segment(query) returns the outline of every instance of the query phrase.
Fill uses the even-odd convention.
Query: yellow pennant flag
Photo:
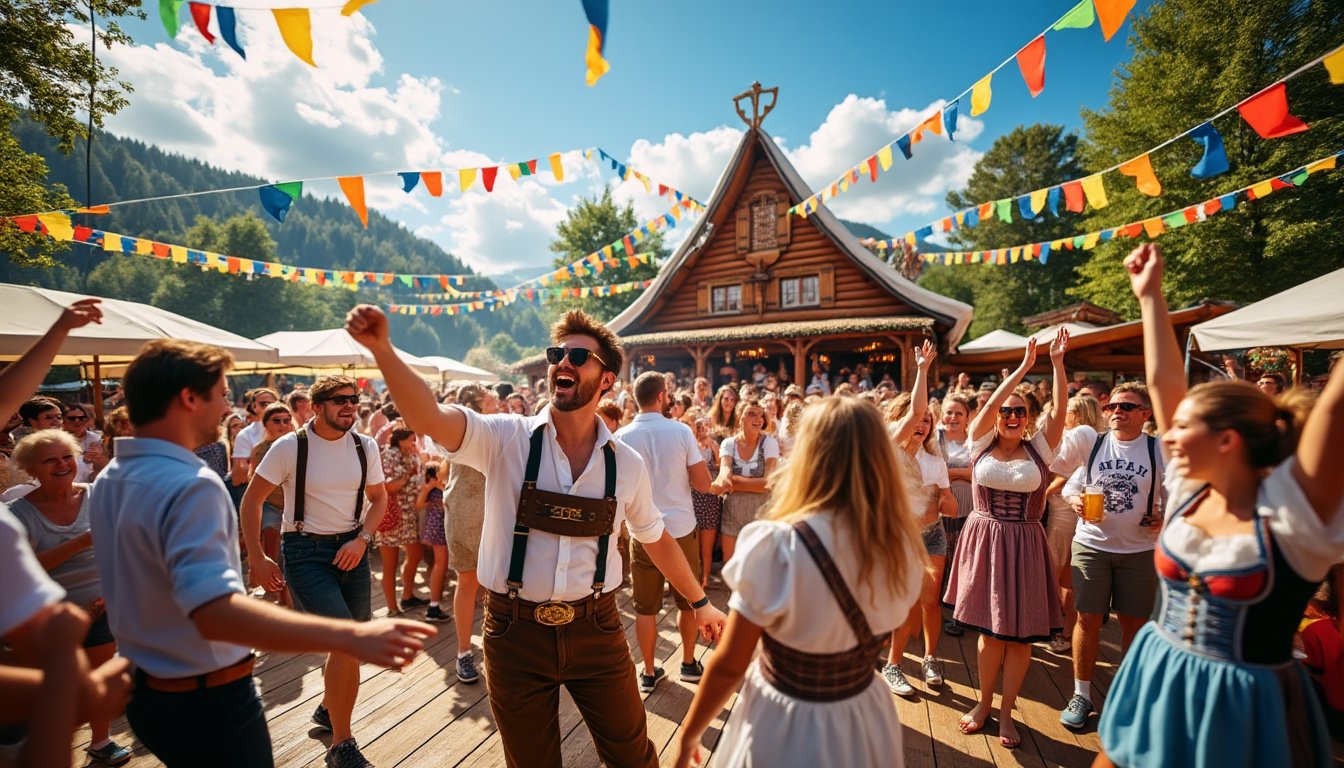
[[[1081,185],[1085,193],[1088,204],[1094,208],[1099,209],[1108,205],[1108,201],[1101,174],[1095,174],[1081,180]]]
[[[188,261],[187,250],[184,246],[176,245],[171,245],[169,249],[170,251],[170,257],[173,262],[179,264],[184,264]]]
[[[881,168],[884,172],[889,170],[893,161],[893,154],[891,145],[886,145],[877,154],[878,160],[880,164]]]
[[[1101,232],[1095,232],[1095,231],[1086,235],[1082,246],[1084,250],[1091,250],[1098,244]]]
[[[1046,204],[1048,195],[1048,189],[1034,190],[1030,195],[1030,205],[1033,213],[1040,213],[1044,208]]]
[[[476,177],[477,169],[473,168],[459,169],[459,179],[460,191],[464,192],[472,186]]]
[[[992,90],[991,86],[992,72],[983,78],[973,86],[971,97],[971,115],[976,116],[984,112],[989,108],[992,97]]]
[[[341,10],[341,14],[345,16],[350,16],[359,11],[363,6],[371,4],[377,0],[348,0]]]
[[[564,171],[560,153],[554,153],[549,156],[549,162],[554,176],[557,181],[562,181],[564,177]]]
[[[514,181],[517,181],[520,177],[521,171],[517,164],[510,164],[506,166]]]
[[[299,59],[312,66],[316,67],[312,54],[311,18],[309,9],[305,8],[272,9],[278,27],[284,41],[289,48]]]
[[[633,174],[637,177],[642,184],[644,188],[646,193],[651,192],[651,186],[650,181],[648,177],[644,175],[639,173]]]
[[[1324,59],[1323,63],[1327,70],[1332,84],[1344,84],[1344,47],[1331,54]]]
[[[1272,181],[1267,180],[1258,183],[1251,187],[1251,192],[1254,193],[1256,200],[1270,195],[1273,191]]]
[[[151,255],[153,252],[153,242],[145,239],[135,239],[135,253],[138,255]]]
[[[1337,156],[1330,157],[1316,161],[1308,165],[1305,170],[1310,174],[1320,171],[1334,169],[1337,165]],[[1343,62],[1340,66],[1344,66]]]
[[[49,236],[59,241],[72,241],[74,237],[72,224],[69,216],[63,213],[46,213],[37,215],[38,220],[44,225]]]

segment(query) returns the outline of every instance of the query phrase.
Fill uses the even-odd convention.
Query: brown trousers
[[[609,592],[597,601],[594,611],[561,627],[544,626],[527,618],[511,619],[506,598],[488,596],[483,632],[485,669],[491,708],[502,740],[507,765],[511,768],[558,768],[562,765],[559,720],[560,686],[568,690],[592,736],[602,764],[622,768],[656,768],[659,757],[647,735],[645,710],[637,688],[635,669],[614,595]]]

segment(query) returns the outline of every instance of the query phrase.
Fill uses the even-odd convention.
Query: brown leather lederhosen
[[[551,626],[566,625],[576,618],[575,603],[595,601],[603,595],[610,535],[614,532],[616,509],[616,457],[610,441],[602,447],[605,463],[605,485],[603,498],[592,498],[541,490],[536,487],[540,466],[545,427],[543,423],[532,432],[523,486],[520,495],[509,569],[506,582],[511,615],[517,621],[524,603],[519,597],[529,535],[532,528],[561,536],[597,538],[598,550],[591,596],[579,602],[551,601],[538,604],[528,604],[532,611],[531,618],[539,623]]]
[[[782,644],[766,633],[762,635],[763,651],[760,658],[760,670],[764,678],[780,691],[797,699],[825,702],[842,700],[862,693],[874,680],[874,661],[881,649],[885,636],[873,634],[864,614],[817,535],[804,521],[794,523],[793,528],[820,570],[858,639],[858,645],[848,651],[826,654],[807,653]]]

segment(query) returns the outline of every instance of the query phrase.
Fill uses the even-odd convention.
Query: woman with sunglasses
[[[980,692],[978,704],[959,721],[961,732],[973,735],[984,727],[991,713],[995,686],[1002,670],[1004,682],[999,715],[1000,745],[1011,750],[1022,743],[1011,714],[1031,660],[1031,643],[1047,640],[1062,627],[1062,615],[1043,526],[1046,489],[1051,478],[1048,467],[1058,447],[1063,429],[1063,414],[1051,412],[1032,438],[1027,439],[1028,405],[1014,390],[1036,361],[1036,340],[1029,339],[1021,365],[1003,380],[969,427],[974,508],[961,533],[943,602],[954,608],[952,617],[959,626],[979,632],[978,661]],[[1061,327],[1050,349],[1055,403],[1065,402],[1067,381],[1063,363],[1069,333]]]
[[[1095,765],[1190,765],[1227,767],[1272,765],[1331,766],[1331,744],[1306,671],[1292,659],[1293,634],[1317,584],[1344,552],[1344,517],[1339,514],[1344,485],[1338,457],[1344,452],[1344,366],[1337,365],[1308,417],[1300,401],[1276,400],[1244,381],[1217,381],[1187,389],[1181,351],[1161,292],[1162,256],[1158,247],[1145,243],[1124,261],[1142,311],[1148,388],[1168,461],[1166,518],[1154,557],[1161,587],[1155,620],[1142,626],[1108,693],[1114,704],[1103,709],[1099,729],[1103,750]]]
[[[294,417],[289,407],[281,402],[275,402],[265,409],[261,421],[264,431],[263,440],[251,450],[249,467],[250,471],[249,480],[274,442],[295,430]],[[280,547],[284,505],[284,488],[277,485],[270,495],[263,501],[261,538],[263,550],[267,556],[276,562],[280,562]],[[265,593],[267,599],[282,605],[289,605],[288,589],[282,587],[279,591]]]
[[[91,482],[96,475],[108,463],[109,459],[103,448],[100,432],[91,428],[93,424],[93,415],[92,408],[82,403],[64,405],[61,427],[70,434],[80,443],[83,453],[77,458],[78,468],[76,482],[86,483]]]

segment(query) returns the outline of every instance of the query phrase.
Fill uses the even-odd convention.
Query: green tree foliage
[[[1084,113],[1087,142],[1080,152],[1089,168],[1096,171],[1131,158],[1241,100],[1344,42],[1344,5],[1335,0],[1164,0],[1132,20],[1133,59],[1121,69],[1105,109]],[[1252,302],[1338,267],[1344,216],[1344,182],[1336,172],[1311,176],[1302,190],[1283,190],[1262,201],[1238,204],[1238,210],[1163,235],[1159,240],[1167,256],[1165,290],[1174,306],[1206,298]],[[1089,215],[1080,233],[1166,213],[1283,173],[1344,148],[1344,88],[1330,85],[1324,68],[1318,65],[1287,83],[1291,112],[1312,125],[1304,134],[1263,140],[1234,112],[1213,123],[1225,141],[1231,171],[1206,181],[1190,176],[1201,150],[1192,140],[1182,140],[1150,156],[1164,193],[1158,198],[1143,197],[1128,178],[1113,173],[1104,177],[1111,205]],[[1121,239],[1098,247],[1083,266],[1073,294],[1135,317],[1138,310],[1119,262],[1135,243]]]
[[[566,266],[613,242],[617,241],[641,225],[631,205],[621,208],[613,201],[610,190],[605,190],[600,198],[581,198],[558,228],[557,237],[550,249],[559,255],[552,261],[555,268]],[[604,321],[612,319],[627,307],[641,294],[638,290],[612,296],[600,297],[549,299],[545,305],[556,315],[575,308],[582,309]],[[560,286],[581,286],[602,285],[650,279],[657,275],[657,267],[652,263],[631,268],[624,265],[572,278]],[[661,230],[636,245],[636,253],[649,253],[659,260],[665,259],[669,252],[664,248]],[[623,249],[617,249],[618,255],[623,255]]]
[[[1022,331],[1021,318],[1069,303],[1068,289],[1073,285],[1079,255],[1072,251],[1052,252],[1045,266],[1035,260],[1003,265],[968,265],[934,266],[925,270],[919,281],[922,286],[973,305],[975,309],[970,338],[998,328]],[[976,166],[964,190],[948,193],[947,204],[955,210],[1024,193],[1084,175],[1077,153],[1078,137],[1059,126],[1039,124],[1017,128],[996,140]],[[1014,199],[1012,224],[991,216],[982,218],[977,226],[952,232],[953,250],[985,249],[1049,240],[1073,234],[1080,218],[1064,211],[1061,203],[1058,219],[1045,210],[1034,220],[1022,220]]]
[[[23,150],[10,129],[20,115],[14,104],[25,103],[27,114],[53,138],[59,151],[68,153],[87,130],[78,113],[88,114],[91,82],[96,91],[92,113],[94,126],[102,127],[104,117],[124,107],[129,85],[116,79],[116,70],[96,61],[90,52],[90,34],[77,35],[66,22],[89,29],[88,0],[0,0],[0,215],[15,215],[70,207],[74,204],[64,188],[46,185],[47,165],[41,155]],[[0,248],[20,263],[50,267],[52,257],[67,248],[42,236],[23,234],[11,227],[0,227]],[[117,17],[140,14],[138,0],[93,0],[92,7],[100,26],[98,38],[104,48],[130,40],[117,23]]]

